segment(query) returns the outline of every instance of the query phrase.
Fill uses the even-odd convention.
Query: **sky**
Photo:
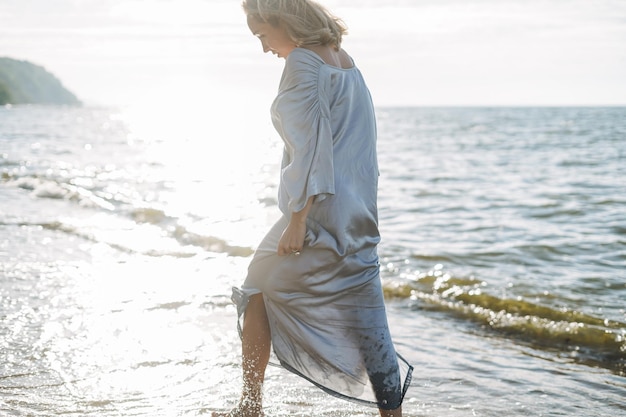
[[[353,57],[367,81],[378,106],[441,106],[626,105],[626,0],[321,0],[325,5],[345,21],[350,29],[343,46]],[[284,61],[262,51],[258,40],[249,33],[239,0],[0,0],[0,55],[33,62],[52,72],[85,103],[101,105],[192,102],[215,108],[242,103],[270,102],[275,93]]]

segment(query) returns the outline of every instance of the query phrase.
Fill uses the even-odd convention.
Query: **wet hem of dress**
[[[287,363],[279,358],[280,365],[287,370],[306,380],[328,394],[337,398],[355,403],[366,406],[373,407],[383,410],[394,410],[398,408],[402,405],[404,397],[409,386],[412,376],[413,367],[409,365],[408,373],[403,386],[400,400],[398,404],[380,404],[376,402],[360,399],[343,394],[326,387],[302,374],[302,373],[298,371]],[[406,361],[399,355],[397,356],[406,363]]]
[[[275,364],[270,361],[269,365],[276,366],[281,366],[287,370],[301,377],[328,394],[337,398],[363,405],[384,410],[393,410],[398,408],[402,405],[405,395],[409,388],[412,378],[412,374],[414,367],[407,362],[400,354],[396,352],[396,356],[408,367],[404,382],[402,388],[400,399],[398,404],[380,404],[373,401],[363,400],[340,393],[322,385],[304,375],[300,372],[281,359],[277,358],[280,364]],[[238,332],[241,339],[242,337],[242,325],[241,321],[249,300],[249,295],[237,287],[233,287],[232,301],[236,304],[238,313],[237,322]]]
[[[408,390],[410,386],[412,379],[412,375],[414,368],[407,360],[398,353],[396,351],[396,354],[397,358],[407,365],[407,371],[401,394],[400,405],[401,405]]]

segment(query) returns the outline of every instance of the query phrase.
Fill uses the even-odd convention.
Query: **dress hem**
[[[407,362],[400,354],[396,352],[397,359],[407,366],[406,374],[401,393],[399,404],[380,404],[376,402],[360,399],[343,394],[333,390],[307,377],[277,356],[279,364],[275,364],[270,361],[269,365],[282,367],[292,373],[301,377],[328,394],[338,398],[366,406],[375,407],[384,410],[393,410],[401,406],[412,379],[412,374],[414,367]],[[257,294],[262,294],[262,292],[257,290],[251,291],[246,291],[234,286],[232,289],[233,293],[231,298],[237,308],[237,327],[240,338],[243,338],[242,323],[242,319],[251,296]]]

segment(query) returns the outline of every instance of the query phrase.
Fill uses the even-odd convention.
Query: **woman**
[[[277,358],[284,367],[308,380],[330,394],[379,408],[382,417],[402,416],[401,404],[410,380],[411,368],[395,351],[389,333],[379,273],[377,246],[380,240],[377,222],[377,193],[376,124],[371,97],[362,77],[351,58],[340,46],[346,29],[342,22],[318,4],[309,0],[244,0],[243,6],[251,32],[260,39],[264,52],[270,52],[286,60],[278,94],[271,108],[273,123],[285,144],[279,189],[279,207],[284,215],[261,242],[250,264],[247,277],[241,289],[234,289],[233,298],[243,319],[242,342],[243,392],[238,406],[229,413],[214,416],[262,416],[262,385],[272,346]]]

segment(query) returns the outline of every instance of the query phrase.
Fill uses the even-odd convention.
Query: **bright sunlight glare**
[[[147,171],[145,180],[168,178],[167,183],[159,193],[159,202],[164,208],[166,215],[176,217],[193,225],[193,231],[200,235],[224,227],[230,229],[234,244],[251,247],[258,241],[264,232],[260,227],[259,217],[263,213],[260,201],[275,198],[276,189],[267,186],[278,181],[274,178],[281,155],[281,149],[268,117],[258,110],[258,103],[248,103],[221,101],[205,101],[200,93],[177,102],[155,103],[145,102],[123,108],[120,115],[128,126],[133,141],[143,142],[145,147],[145,158],[151,165]],[[188,219],[189,213],[195,213],[198,218]],[[146,244],[153,240],[146,234]]]

